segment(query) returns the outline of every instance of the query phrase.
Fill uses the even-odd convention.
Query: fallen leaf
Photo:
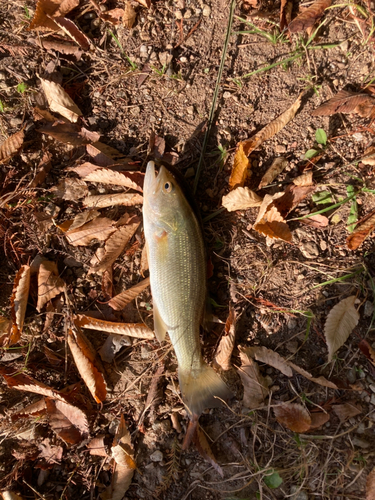
[[[60,462],[62,458],[63,454],[63,448],[60,446],[51,445],[49,438],[45,438],[38,446],[40,450],[40,454],[39,454],[38,458],[44,458],[47,463],[55,464]]]
[[[366,479],[366,500],[375,500],[375,466],[370,473],[368,475]]]
[[[43,397],[34,403],[30,404],[26,406],[20,410],[12,414],[11,417],[12,421],[17,420],[20,418],[30,417],[34,417],[32,418],[43,416],[46,412],[46,405],[45,400]]]
[[[64,16],[79,5],[79,0],[65,0],[61,1],[45,0],[38,0],[36,7],[34,16],[30,24],[30,30],[35,29],[43,31],[57,31],[59,28],[50,16]]]
[[[111,207],[117,205],[129,206],[133,206],[143,204],[143,198],[140,194],[126,193],[114,193],[116,194],[99,195],[89,196],[83,199],[82,203],[87,207],[91,207],[102,208]]]
[[[365,221],[357,225],[354,230],[353,233],[348,236],[346,241],[347,245],[350,250],[357,250],[367,237],[372,233],[375,228],[375,210]]]
[[[294,432],[301,433],[305,432],[310,429],[311,422],[311,418],[309,413],[305,407],[300,404],[296,403],[289,403],[287,402],[276,405],[273,409],[278,422]]]
[[[51,188],[51,190],[57,198],[72,201],[78,200],[88,195],[88,189],[87,185],[83,180],[77,179],[66,178],[60,180],[58,185]]]
[[[371,346],[366,340],[361,340],[358,346],[359,347],[361,351],[371,363],[375,366],[375,351]]]
[[[330,420],[330,416],[328,413],[320,412],[313,412],[311,413],[310,414],[311,420],[310,431],[321,427]]]
[[[140,172],[120,172],[106,168],[99,167],[88,162],[87,162],[70,170],[75,172],[86,181],[95,182],[112,185],[122,186],[142,192],[143,181],[144,179],[144,174]]]
[[[101,135],[96,132],[91,132],[77,124],[71,123],[66,123],[62,121],[56,121],[52,123],[50,122],[41,126],[36,130],[41,133],[49,135],[58,141],[65,144],[71,144],[75,146],[84,145],[89,143],[98,141]]]
[[[62,87],[62,86],[57,83],[39,77],[44,92],[48,102],[48,104],[52,112],[56,112],[67,119],[74,124],[82,114],[80,110],[74,102]]]
[[[120,335],[126,335],[130,337],[149,339],[150,340],[154,339],[154,334],[148,327],[141,323],[122,323],[112,322],[90,317],[85,315],[78,315],[75,321],[77,325],[83,328],[102,331],[109,333],[112,333]]]
[[[147,8],[150,8],[151,6],[151,0],[135,0],[143,6]]]
[[[222,205],[230,212],[238,210],[245,210],[249,208],[256,207],[260,206],[262,202],[262,198],[253,191],[246,187],[237,187],[231,191],[226,195],[222,199]]]
[[[296,365],[290,361],[288,361],[289,366],[297,372],[309,380],[322,386],[338,390],[339,388],[336,384],[326,379],[325,377],[321,376],[317,377],[313,377],[310,373],[305,370],[297,365]]]
[[[202,457],[212,465],[214,469],[218,472],[221,477],[224,477],[223,470],[219,465],[212,451],[205,434],[198,423],[193,439],[193,441],[198,451]]]
[[[259,368],[256,362],[253,361],[246,348],[240,348],[240,352],[241,366],[238,372],[241,378],[244,388],[244,393],[242,402],[243,406],[251,409],[255,409],[262,405],[265,399],[269,395],[269,391],[266,379],[261,376]]]
[[[303,31],[313,26],[317,20],[321,18],[324,12],[331,4],[333,0],[316,0],[311,6],[306,9],[300,14],[289,24],[288,28],[291,33],[297,33]]]
[[[327,227],[329,224],[329,219],[323,215],[317,214],[318,215],[313,215],[307,218],[303,219],[300,220],[300,222],[306,225],[309,225],[318,228]]]
[[[369,118],[374,116],[375,98],[368,94],[364,93],[356,93],[349,91],[341,90],[333,97],[320,106],[311,113],[314,116],[330,116],[336,113],[342,113],[346,114],[351,113],[355,113],[364,118]]]
[[[57,391],[25,374],[26,373],[17,373],[14,369],[0,366],[0,373],[4,378],[7,383],[8,387],[23,391],[26,391],[49,397],[56,399],[63,399],[63,396]]]
[[[136,12],[133,7],[130,1],[126,1],[125,5],[125,9],[123,17],[123,22],[124,26],[130,29],[132,28],[135,22],[136,18]]]
[[[108,455],[106,451],[106,447],[104,442],[105,434],[101,434],[90,440],[88,444],[87,445],[88,450],[89,448],[90,455],[107,457]]]
[[[146,278],[139,283],[115,296],[108,302],[108,305],[117,311],[124,309],[126,305],[136,298],[139,294],[149,286],[150,282],[150,278]]]
[[[144,276],[144,272],[148,270],[149,269],[147,252],[147,248],[146,243],[144,247],[143,246],[141,257],[140,272],[142,276],[143,278]]]
[[[3,500],[24,500],[24,497],[21,496],[13,491],[9,490],[5,490],[1,492],[0,493],[2,496]]]
[[[41,40],[41,45],[45,50],[59,52],[66,55],[71,55],[75,57],[78,62],[81,59],[83,52],[75,45],[67,43],[64,43],[52,40]]]
[[[294,185],[295,184],[297,186],[311,186],[313,183],[313,172],[312,170],[308,170],[301,175],[292,180]]]
[[[355,403],[346,402],[348,403],[340,404],[336,404],[332,406],[332,409],[336,414],[340,420],[340,423],[342,423],[349,419],[362,413],[362,408],[358,407]]]
[[[3,142],[0,147],[0,163],[4,163],[17,153],[18,153],[22,146],[24,141],[24,133],[23,128],[22,130],[12,135]]]
[[[99,403],[103,402],[106,398],[107,392],[107,388],[105,380],[101,370],[99,369],[97,357],[93,347],[84,334],[78,330],[74,333],[70,330],[68,333],[68,344],[77,368],[82,378],[96,402]]]
[[[290,24],[291,20],[292,13],[293,7],[293,1],[291,0],[281,0],[280,13],[280,31],[282,31]]]
[[[315,186],[309,185],[304,186],[292,184],[288,185],[285,191],[281,197],[275,198],[269,206],[268,209],[269,210],[273,207],[275,207],[280,215],[284,218],[307,196],[315,190]]]
[[[38,278],[38,300],[36,308],[39,313],[46,303],[64,291],[65,284],[64,280],[60,278],[56,263],[51,261],[45,260],[41,262],[39,267]]]
[[[231,175],[229,181],[229,186],[231,190],[237,187],[243,187],[250,174],[250,163],[244,150],[244,143],[240,142],[237,147],[234,159]]]
[[[275,178],[288,166],[288,161],[283,157],[278,157],[280,158],[275,158],[271,165],[263,176],[259,184],[258,189],[260,189],[272,183]]]
[[[53,20],[57,25],[60,28],[74,41],[85,51],[89,50],[90,46],[90,39],[77,27],[73,21],[64,17],[54,17]]]
[[[364,155],[360,160],[363,164],[373,166],[375,165],[375,147],[371,146],[365,150]]]
[[[12,323],[12,330],[8,345],[14,344],[18,342],[21,336],[26,312],[29,294],[31,272],[29,266],[22,266],[17,273],[14,282],[12,295],[10,300]]]
[[[64,232],[69,230],[73,231],[73,230],[81,227],[88,222],[92,220],[97,218],[100,214],[100,212],[96,210],[87,210],[76,215],[76,217],[72,220],[68,220],[57,226]]]
[[[98,141],[92,144],[86,146],[86,150],[89,155],[94,158],[96,165],[104,167],[110,166],[116,164],[120,164],[127,165],[132,159],[128,158],[122,153],[116,149],[106,144],[105,144]]]
[[[114,25],[119,25],[122,19],[125,15],[125,13],[124,9],[119,8],[115,8],[107,11],[100,14],[101,19],[110,23]]]
[[[281,372],[285,375],[289,377],[293,376],[293,372],[287,361],[284,358],[274,351],[263,346],[250,346],[246,351],[249,356],[256,359],[256,360],[267,364],[275,368]]]
[[[116,230],[113,226],[113,221],[107,218],[103,217],[98,217],[89,222],[77,228],[72,230],[68,230],[65,234],[70,244],[74,246],[85,246],[90,245],[91,241],[95,239],[101,241],[105,240]]]
[[[222,369],[226,371],[231,368],[231,358],[233,350],[235,344],[236,324],[236,316],[235,311],[233,305],[230,304],[229,309],[229,314],[225,324],[224,333],[220,341],[215,358],[215,363]]]
[[[71,418],[82,418],[82,415],[76,414],[79,412],[84,413],[77,408],[75,408],[71,405],[65,404],[61,405],[60,402],[45,397],[45,402],[49,419],[49,425],[56,434],[67,443],[72,444],[76,444],[82,441],[83,435],[88,435],[88,431],[82,435],[80,431],[66,415],[60,410],[64,410],[64,412],[70,414]],[[70,405],[73,410],[68,410]],[[87,425],[87,419],[84,415],[85,420]],[[74,421],[78,423],[78,419]]]
[[[360,317],[358,312],[355,307],[356,296],[351,296],[342,300],[332,308],[327,317],[324,330],[326,340],[328,348],[328,361],[331,361],[334,353],[345,343],[350,334],[358,323]]]

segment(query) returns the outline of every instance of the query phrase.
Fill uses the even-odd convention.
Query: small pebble
[[[189,9],[188,8],[184,14],[184,19],[190,19],[192,16],[192,11]]]
[[[286,146],[284,145],[276,145],[275,150],[275,152],[281,154],[286,153]]]
[[[317,246],[314,242],[309,241],[309,242],[302,243],[301,247],[300,248],[301,252],[305,257],[309,259],[313,259],[317,257],[319,254],[319,250]]]
[[[14,117],[16,118],[11,118],[9,121],[10,126],[12,127],[16,127],[22,124],[22,118]]]
[[[175,14],[176,19],[180,19],[179,20],[183,18],[182,12],[180,10],[176,10],[175,13]]]
[[[194,108],[193,106],[189,106],[186,110],[189,115],[193,115],[194,113]]]
[[[205,17],[210,17],[211,13],[211,9],[208,5],[204,5],[203,7],[202,14]]]
[[[232,93],[227,91],[226,90],[223,94],[223,98],[226,99],[230,98],[231,96],[232,98]]]
[[[352,441],[353,445],[359,447],[363,449],[367,449],[371,444],[368,440],[362,439],[355,436],[352,439]]]
[[[190,167],[186,170],[185,174],[185,178],[189,178],[194,177],[195,173],[195,171],[194,167]]]
[[[290,500],[308,500],[308,494],[304,491],[301,488],[301,487],[297,485],[292,485],[290,491],[291,496],[290,497],[289,496]]]
[[[141,45],[140,50],[140,56],[143,57],[147,57],[148,53],[147,46],[145,45]]]
[[[161,462],[163,459],[163,453],[159,450],[157,450],[150,455],[150,459],[154,462]]]
[[[183,56],[181,57],[180,58],[180,62],[185,63],[189,62],[188,61],[187,57]]]
[[[364,315],[365,317],[369,317],[373,315],[374,310],[374,306],[372,302],[368,301],[366,301],[364,308]]]

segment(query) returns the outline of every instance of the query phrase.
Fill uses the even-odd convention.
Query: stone
[[[205,17],[210,17],[211,13],[211,8],[207,5],[203,5],[202,14]]]
[[[364,311],[364,315],[365,317],[369,317],[373,315],[374,310],[374,306],[372,302],[368,301],[365,302]]]
[[[175,14],[176,19],[180,19],[179,20],[183,18],[182,12],[180,10],[176,10],[175,13]]]
[[[193,115],[194,113],[194,108],[193,106],[189,106],[186,110],[189,115]]]
[[[291,496],[290,497],[289,496],[290,500],[309,500],[308,494],[303,490],[302,490],[300,486],[296,485],[292,485],[294,486],[291,486],[290,491]]]
[[[318,255],[319,257],[319,249],[315,243],[311,241],[310,241],[303,243],[300,247],[301,252],[306,258],[311,259],[315,259]]]
[[[188,8],[185,12],[183,17],[185,18],[183,19],[190,19],[192,16],[192,11],[189,9]]]
[[[355,435],[353,438],[352,436],[352,443],[353,445],[363,449],[365,449],[369,448],[371,444],[370,441],[356,437]]]
[[[166,66],[172,61],[173,57],[169,52],[161,52],[163,53],[159,53],[159,60],[162,65],[162,66]]]
[[[11,118],[9,121],[9,123],[11,127],[17,127],[22,124],[22,118],[16,117],[15,118]]]
[[[147,57],[148,53],[148,50],[146,45],[141,45],[140,50],[140,56],[144,58]]]
[[[276,145],[275,148],[275,152],[279,154],[287,153],[286,152],[286,146],[284,145]]]
[[[163,453],[159,450],[157,450],[150,455],[150,459],[154,462],[161,462],[163,459]]]

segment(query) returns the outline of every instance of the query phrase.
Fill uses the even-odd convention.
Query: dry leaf
[[[122,186],[142,192],[143,181],[144,179],[144,174],[140,172],[120,172],[107,168],[103,168],[88,162],[87,162],[70,170],[75,172],[86,181],[95,182],[112,185]]]
[[[119,8],[114,8],[116,9],[109,10],[105,12],[101,12],[100,16],[102,20],[106,21],[114,25],[116,25],[120,24],[121,20],[125,15],[125,11],[123,9]]]
[[[308,170],[301,175],[297,177],[293,180],[293,184],[295,184],[297,186],[311,186],[313,183],[313,172],[312,170]]]
[[[64,291],[65,283],[63,279],[59,277],[59,275],[56,263],[51,261],[45,260],[41,262],[39,267],[38,278],[38,300],[36,309],[39,313],[46,303]]]
[[[62,199],[71,201],[75,201],[80,199],[88,195],[88,189],[87,185],[83,180],[77,179],[66,178],[60,180],[58,185],[51,188],[51,191],[54,192],[55,196]]]
[[[108,455],[106,451],[106,447],[104,442],[105,434],[101,434],[90,440],[86,447],[90,450],[90,455],[107,457]]]
[[[276,418],[278,422],[294,432],[301,433],[305,432],[310,429],[311,422],[311,418],[309,413],[305,407],[300,404],[296,403],[281,403],[273,408]]]
[[[51,445],[49,439],[45,438],[38,446],[40,450],[40,454],[39,454],[38,458],[45,458],[46,462],[51,464],[58,463],[61,461],[63,454],[63,448],[60,446]]]
[[[286,189],[282,196],[274,199],[268,210],[273,207],[275,207],[280,215],[284,218],[305,198],[315,190],[315,186],[309,185],[300,185],[290,184]]]
[[[271,238],[283,239],[285,241],[292,242],[292,235],[287,224],[285,223],[284,219],[273,205],[273,201],[285,194],[281,192],[274,195],[273,196],[266,194],[261,204],[257,218],[253,226],[253,229]]]
[[[80,110],[74,102],[62,87],[62,86],[57,83],[39,77],[51,111],[56,112],[66,118],[71,122],[75,123],[82,114]]]
[[[113,226],[113,221],[107,218],[103,217],[99,217],[77,228],[72,230],[68,230],[65,234],[69,242],[74,246],[85,246],[90,245],[91,241],[95,239],[101,241],[105,240],[116,230]]]
[[[369,217],[363,222],[357,225],[355,229],[352,234],[347,237],[347,245],[350,250],[357,250],[367,237],[372,233],[375,228],[375,213]]]
[[[88,222],[96,218],[100,215],[100,212],[96,210],[88,210],[78,214],[73,220],[69,220],[64,222],[57,226],[64,232],[69,230],[73,231],[73,230],[81,227]]]
[[[21,496],[13,491],[9,490],[5,490],[5,491],[0,492],[1,495],[3,500],[24,500],[24,497]]]
[[[324,377],[323,376],[315,377],[314,377],[308,372],[302,368],[296,365],[290,361],[288,361],[289,366],[297,372],[309,380],[322,386],[338,390],[339,388],[336,384],[328,380]]]
[[[300,222],[306,225],[309,225],[318,228],[327,227],[329,223],[329,219],[321,214],[316,214],[318,215],[313,215],[307,218],[303,219],[300,220]]]
[[[368,475],[366,479],[366,500],[375,500],[375,466],[370,473]]]
[[[140,222],[136,222],[126,225],[122,226],[115,231],[108,239],[105,244],[105,252],[103,257],[98,264],[94,265],[90,270],[90,272],[99,272],[104,270],[111,266],[124,250],[128,243],[135,233],[139,226]]]
[[[223,470],[218,464],[209,444],[205,434],[198,423],[194,436],[193,441],[198,451],[202,457],[212,465],[215,470],[219,473],[221,477],[224,477]]]
[[[221,339],[219,344],[215,358],[215,363],[219,366],[224,370],[229,370],[231,367],[231,358],[235,342],[236,315],[234,308],[230,303],[229,310],[229,314],[225,325],[224,334]]]
[[[39,29],[43,31],[48,30],[57,31],[58,27],[50,17],[51,16],[61,17],[67,14],[79,5],[79,0],[38,0],[34,16],[30,24],[30,29]]]
[[[111,299],[108,303],[108,305],[117,311],[123,310],[125,306],[133,300],[144,290],[149,286],[150,282],[150,278],[146,278],[140,282],[132,287],[122,292]]]
[[[348,403],[341,404],[337,404],[332,406],[333,411],[334,411],[340,420],[340,423],[342,423],[349,419],[362,413],[362,408],[360,408],[354,403],[346,402]]]
[[[308,28],[312,27],[315,23],[318,20],[323,16],[324,10],[330,6],[333,0],[316,0],[311,6],[306,9],[300,14],[289,24],[288,28],[291,33],[296,33],[304,31]]]
[[[103,167],[110,166],[116,164],[128,164],[131,160],[122,153],[116,149],[103,143],[99,142],[94,142],[96,143],[86,146],[87,153],[94,158],[96,164]]]
[[[321,427],[330,420],[330,416],[328,413],[320,412],[313,412],[310,414],[311,420],[310,431]]]
[[[327,317],[324,330],[326,340],[328,348],[328,361],[331,361],[334,353],[345,343],[350,334],[358,323],[360,317],[358,312],[355,307],[356,296],[351,296],[342,300],[332,308]]]
[[[34,403],[28,405],[23,408],[19,411],[16,412],[11,415],[12,421],[17,420],[20,418],[31,417],[36,418],[34,417],[43,416],[46,412],[46,405],[45,400],[43,397]]]
[[[20,338],[22,331],[28,302],[30,283],[30,276],[31,274],[29,266],[22,266],[17,273],[14,283],[12,295],[10,300],[12,321],[12,332],[9,341],[9,345],[17,343]]]
[[[256,362],[253,361],[246,348],[240,348],[241,367],[238,371],[244,387],[243,406],[252,409],[257,408],[263,404],[264,400],[269,394],[268,386],[266,380],[261,376],[259,368]]]
[[[123,22],[124,26],[130,29],[132,28],[135,22],[136,18],[136,12],[133,7],[130,1],[128,0],[125,4],[125,11],[123,17]]]
[[[91,344],[84,334],[78,330],[74,335],[72,331],[68,331],[68,343],[72,353],[75,363],[80,374],[85,383],[96,402],[100,403],[105,400],[107,393],[107,387],[102,373],[97,366],[98,362],[96,358],[96,354]]]
[[[239,210],[245,210],[249,208],[260,206],[262,202],[262,198],[253,191],[246,187],[237,187],[222,198],[222,204],[229,212]]]
[[[281,0],[280,13],[280,31],[282,31],[290,24],[293,7],[293,1],[291,0]]]
[[[361,351],[371,363],[375,366],[375,351],[371,346],[366,340],[361,340],[357,347],[359,347]]]
[[[126,335],[130,337],[149,339],[150,340],[154,339],[154,334],[148,327],[141,323],[119,323],[102,320],[83,315],[78,315],[75,321],[77,325],[83,328],[102,331],[109,333],[112,333],[120,335]]]
[[[22,130],[12,135],[3,142],[0,147],[0,163],[4,163],[14,155],[20,150],[23,144],[24,140],[24,133],[23,128]]]
[[[67,443],[72,444],[76,444],[82,441],[82,436],[79,430],[57,407],[58,402],[56,402],[49,398],[45,398],[45,402],[49,419],[49,424],[53,431],[62,439]]]
[[[75,45],[67,43],[63,43],[52,40],[41,40],[41,45],[45,50],[50,51],[54,51],[59,52],[66,55],[71,55],[75,57],[78,62],[81,59],[83,52]]]
[[[341,90],[332,98],[327,101],[312,112],[312,116],[330,116],[336,113],[355,113],[364,118],[372,117],[374,113],[375,99],[371,95],[363,93],[356,93],[349,91]]]
[[[76,26],[74,22],[69,19],[62,17],[54,17],[53,20],[58,26],[60,28],[74,41],[85,51],[89,50],[90,46],[90,39]]]
[[[229,185],[230,189],[244,186],[244,185],[250,174],[250,163],[244,151],[244,143],[240,142],[237,147],[234,159],[231,175],[229,181]]]
[[[288,166],[288,161],[283,157],[279,157],[274,160],[271,165],[263,176],[259,184],[258,188],[260,189],[272,183],[275,178]]]
[[[26,373],[20,373],[11,368],[3,367],[3,365],[0,369],[0,373],[5,379],[7,383],[8,387],[18,389],[16,390],[26,391],[53,398],[54,399],[63,399],[63,396],[57,391],[25,374]]]
[[[147,8],[150,8],[151,4],[151,0],[135,0],[143,6]]]
[[[250,357],[254,358],[258,361],[265,363],[275,368],[280,371],[285,375],[289,377],[293,376],[293,372],[288,363],[284,358],[274,351],[263,346],[253,346],[248,348],[247,348],[246,352]]]
[[[132,206],[143,204],[143,198],[140,194],[126,193],[117,193],[113,194],[90,196],[86,197],[82,202],[86,207],[90,207],[103,208],[115,206],[115,205]]]
[[[38,132],[46,134],[52,137],[58,141],[66,144],[70,144],[77,146],[87,144],[91,142],[97,142],[101,135],[96,132],[91,132],[77,124],[70,123],[66,123],[62,121],[56,121],[45,124],[37,129]]]
[[[145,244],[144,248],[143,246],[141,257],[140,272],[142,276],[143,278],[144,276],[144,272],[149,269],[147,251],[147,245]]]

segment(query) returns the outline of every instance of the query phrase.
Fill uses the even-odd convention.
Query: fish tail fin
[[[184,402],[191,414],[199,415],[207,408],[211,408],[221,406],[222,400],[226,400],[232,397],[232,393],[217,373],[208,365],[202,362],[199,368],[190,370],[181,370],[179,367],[179,378],[180,388]]]

